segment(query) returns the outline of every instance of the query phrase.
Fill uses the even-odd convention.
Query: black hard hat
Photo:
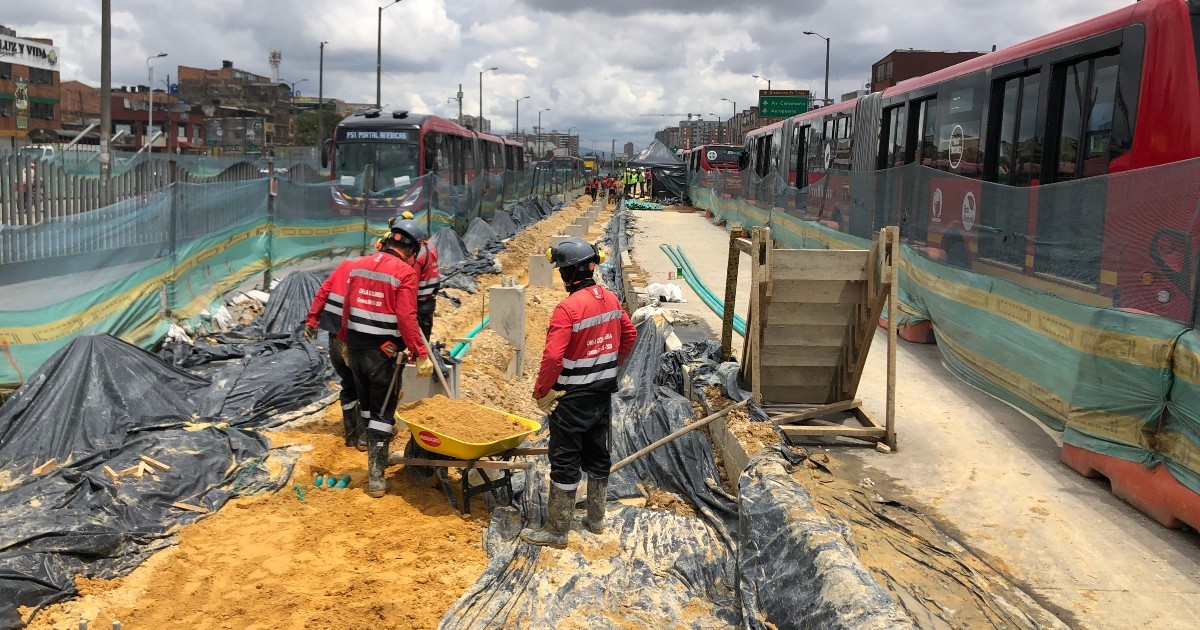
[[[413,220],[402,216],[393,218],[389,222],[389,226],[393,234],[393,239],[402,242],[409,240],[419,245],[426,237],[425,232],[421,226]],[[397,234],[403,235],[399,238]]]
[[[546,249],[546,257],[557,268],[571,267],[586,264],[590,262],[602,263],[604,259],[603,253],[586,241],[577,237],[568,237],[556,247]]]

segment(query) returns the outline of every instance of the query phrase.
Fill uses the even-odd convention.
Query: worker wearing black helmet
[[[394,410],[401,392],[402,352],[406,350],[416,361],[418,376],[430,376],[433,371],[432,358],[428,356],[416,319],[418,278],[410,263],[419,249],[419,240],[403,225],[392,225],[389,236],[381,241],[378,253],[360,258],[349,272],[345,296],[340,336],[344,338],[360,404],[360,414],[366,426],[368,465],[368,496],[382,497],[386,489],[384,474],[388,458],[388,449],[394,427]]]
[[[596,534],[603,532],[610,458],[608,438],[612,394],[616,389],[618,367],[630,352],[636,339],[636,330],[615,295],[595,282],[593,273],[603,257],[594,246],[580,238],[571,237],[547,251],[547,257],[557,268],[570,295],[556,307],[551,319],[540,369],[533,394],[540,408],[549,414],[551,481],[546,523],[541,529],[524,529],[521,538],[535,545],[565,546],[574,506],[576,489],[581,479],[581,470],[587,473],[587,515],[582,524]]]
[[[436,294],[440,286],[440,274],[437,249],[428,241],[424,228],[414,221],[412,213],[405,211],[398,220],[394,220],[394,225],[401,225],[419,241],[420,247],[411,264],[418,274],[417,318],[420,328],[426,339],[432,339],[433,320],[436,308]]]

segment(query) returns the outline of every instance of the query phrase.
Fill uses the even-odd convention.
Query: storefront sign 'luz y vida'
[[[12,37],[5,35],[0,35],[0,60],[17,65],[21,65],[48,70],[58,71],[59,52],[57,47],[29,40]]]

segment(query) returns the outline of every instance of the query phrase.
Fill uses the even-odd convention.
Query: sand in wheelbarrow
[[[400,407],[397,413],[400,417],[440,434],[464,442],[478,444],[490,443],[529,431],[527,427],[500,412],[485,408],[472,403],[449,399],[442,394]]]

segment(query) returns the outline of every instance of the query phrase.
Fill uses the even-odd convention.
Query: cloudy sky
[[[746,109],[766,85],[750,75],[768,76],[774,89],[824,89],[824,41],[801,33],[810,29],[832,38],[830,91],[836,96],[864,86],[872,63],[896,48],[989,51],[993,45],[1002,48],[1130,4],[1132,0],[761,0],[746,3],[723,0],[403,0],[383,11],[382,101],[392,107],[453,116],[459,105],[449,100],[463,83],[465,113],[475,113],[479,106],[479,70],[493,66],[500,68],[484,76],[484,114],[501,134],[514,128],[515,98],[531,96],[521,103],[521,126],[530,130],[542,108],[544,126],[565,132],[571,126],[581,135],[581,145],[607,149],[611,140],[645,146],[656,131],[678,119],[641,115],[698,112],[706,119],[727,118],[733,109],[727,98]],[[180,65],[216,68],[227,58],[241,69],[269,76],[268,51],[282,50],[281,78],[286,81],[308,80],[297,87],[307,96],[317,94],[319,41],[325,41],[324,94],[353,102],[374,102],[377,8],[390,0],[204,0],[113,0],[113,86],[146,83],[146,56],[167,51],[169,58],[156,60],[156,82]],[[62,77],[99,85],[100,1],[40,0],[7,3],[0,22],[24,36],[53,38],[60,51]]]

